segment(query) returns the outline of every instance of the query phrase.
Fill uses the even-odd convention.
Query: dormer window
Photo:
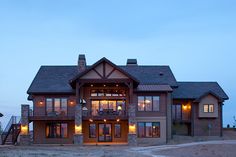
[[[204,113],[213,113],[214,111],[214,105],[212,104],[205,104],[203,105],[204,109],[203,108]]]

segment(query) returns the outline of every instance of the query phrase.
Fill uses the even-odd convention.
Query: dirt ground
[[[0,157],[72,157],[76,156],[85,157],[236,157],[236,140],[223,140],[221,141],[211,141],[190,143],[173,145],[152,146],[148,147],[139,147],[117,146],[85,146],[81,147],[72,145],[60,146],[26,146],[0,146]]]

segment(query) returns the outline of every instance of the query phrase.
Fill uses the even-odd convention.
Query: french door
[[[112,130],[111,124],[107,124],[103,123],[101,124],[99,124],[99,134],[98,141],[101,142],[111,142],[112,140],[112,133],[111,135],[112,131],[111,128]]]

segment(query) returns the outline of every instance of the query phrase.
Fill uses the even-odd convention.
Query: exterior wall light
[[[129,134],[136,134],[136,125],[134,123],[130,123],[132,124],[129,124]]]
[[[121,111],[122,109],[123,108],[119,105],[117,108],[118,111]]]
[[[93,122],[93,120],[91,119],[88,120],[91,122]]]
[[[108,120],[104,119],[104,123],[105,122]]]
[[[121,119],[117,119],[117,122],[121,121],[119,120]]]
[[[28,135],[28,125],[21,125],[21,135]]]
[[[75,125],[75,134],[82,134],[82,125]]]

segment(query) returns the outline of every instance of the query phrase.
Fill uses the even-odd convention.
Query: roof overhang
[[[216,97],[219,102],[224,102],[224,99],[222,98],[212,91],[209,91],[203,94],[199,97],[194,100],[194,102],[198,102],[197,103],[201,101],[201,99],[208,95],[211,95],[215,97],[215,99]]]

